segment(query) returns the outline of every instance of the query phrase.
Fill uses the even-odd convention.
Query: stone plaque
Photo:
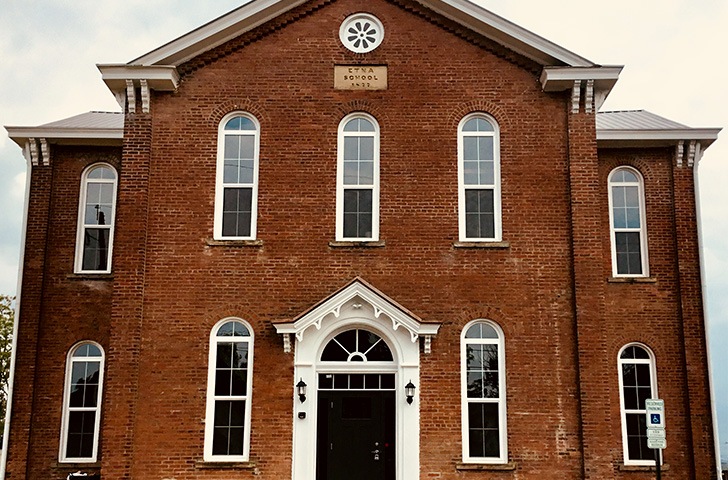
[[[345,90],[383,90],[387,89],[387,66],[368,66],[360,65],[350,66],[336,65],[334,72],[334,88]]]

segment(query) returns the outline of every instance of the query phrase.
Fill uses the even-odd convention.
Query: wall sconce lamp
[[[406,386],[405,387],[406,399],[407,403],[411,405],[413,403],[413,399],[415,394],[415,386],[410,380]]]
[[[303,403],[306,401],[306,391],[307,385],[301,378],[299,382],[296,385],[297,394],[298,394],[300,402]]]

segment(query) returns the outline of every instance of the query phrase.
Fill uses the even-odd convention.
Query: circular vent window
[[[384,29],[382,24],[377,18],[372,15],[364,13],[358,13],[350,16],[345,19],[340,28],[340,39],[343,45],[352,52],[359,53],[366,53],[374,50],[381,44],[384,36]]]

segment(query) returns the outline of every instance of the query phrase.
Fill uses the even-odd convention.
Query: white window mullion
[[[101,404],[103,388],[104,360],[103,350],[97,343],[85,342],[76,346],[69,351],[66,368],[59,461],[63,463],[92,463],[97,460],[100,425]],[[93,425],[86,424],[88,418],[84,413],[93,413]],[[76,366],[82,367],[84,377],[78,377]],[[90,395],[88,388],[96,388],[95,396]],[[71,404],[80,400],[84,405],[76,406]],[[86,406],[85,402],[92,402],[95,404]],[[92,368],[89,376],[89,367]],[[75,378],[78,382],[74,383]]]
[[[477,241],[502,241],[501,188],[500,183],[500,136],[497,122],[489,115],[482,113],[473,113],[463,118],[458,127],[458,201],[459,237],[460,241]]]
[[[339,125],[337,161],[336,233],[336,239],[346,241],[377,241],[379,237],[379,126],[374,118],[364,113],[355,113],[344,118]]]
[[[253,342],[252,329],[240,319],[230,318],[221,321],[212,330],[210,340],[206,418],[204,455],[205,461],[216,462],[247,461],[249,457],[250,447],[253,352]],[[221,344],[231,346],[229,365],[218,368],[218,348]],[[224,402],[229,402],[228,424],[216,426],[216,409],[224,407]],[[226,375],[224,387],[228,394],[217,394],[217,375],[219,371],[229,372],[230,376]],[[245,344],[247,355],[245,359],[237,359],[241,366],[235,363],[238,348]],[[234,373],[237,369],[245,372],[244,384],[236,383]],[[234,405],[243,401],[243,410],[238,412],[240,425],[232,417],[235,413]],[[222,439],[214,434],[217,427],[222,427],[226,431]],[[232,391],[238,385],[243,387],[244,394],[236,394]],[[241,429],[240,437],[234,432]]]

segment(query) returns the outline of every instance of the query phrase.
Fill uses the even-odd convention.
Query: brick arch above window
[[[219,125],[223,118],[234,112],[246,112],[252,115],[257,119],[259,123],[263,124],[269,121],[268,116],[264,108],[254,101],[248,98],[240,98],[236,99],[229,99],[219,104],[213,108],[208,117],[211,126],[215,128]]]
[[[462,119],[469,114],[480,113],[484,113],[489,115],[495,119],[502,131],[506,127],[511,127],[511,119],[500,105],[490,101],[482,99],[478,99],[459,104],[448,117],[448,127],[456,131]]]
[[[366,113],[375,118],[380,126],[388,123],[389,119],[385,111],[376,104],[367,100],[354,100],[341,104],[336,107],[338,113],[340,114],[338,118],[340,119],[355,113]]]

